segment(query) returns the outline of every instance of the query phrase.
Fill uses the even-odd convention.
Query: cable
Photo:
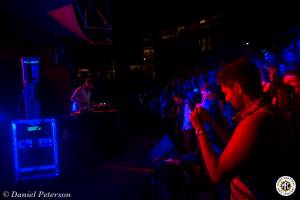
[[[21,107],[22,99],[24,98],[24,94],[25,90],[28,86],[29,85],[29,81],[27,79],[24,84],[24,86],[21,92],[21,94],[19,98],[17,110],[17,114],[16,115],[18,116],[16,116],[18,120],[20,117]]]

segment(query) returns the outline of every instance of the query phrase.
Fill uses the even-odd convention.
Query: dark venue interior
[[[96,199],[161,200],[270,199],[279,199],[285,196],[296,198],[295,182],[298,182],[296,159],[299,149],[300,115],[300,12],[291,4],[275,9],[257,4],[228,7],[227,3],[216,1],[188,1],[78,0],[12,0],[0,2],[0,85],[2,93],[0,100],[0,197],[4,199],[46,198],[53,199]],[[252,72],[240,71],[240,77],[234,76],[235,70],[224,76],[228,63],[238,67],[238,58],[249,59],[261,77],[248,80]],[[265,111],[266,120],[262,120],[263,125],[249,118],[269,103],[275,111],[277,118]],[[257,85],[260,90],[254,94],[246,91],[250,84]],[[278,166],[280,173],[265,173],[273,166]],[[234,152],[239,146],[253,146],[245,151]],[[247,118],[253,131],[244,131]],[[264,134],[260,137],[246,135],[272,132],[275,136]],[[273,182],[260,182],[261,175],[268,177]],[[258,107],[248,109],[247,114],[240,116],[250,104]],[[267,157],[269,165],[259,168],[257,163],[266,162]],[[284,163],[291,168],[281,168],[278,163]],[[275,155],[276,149],[286,156]],[[269,188],[272,193],[261,191],[261,184],[267,192]],[[234,93],[229,97],[228,89]],[[245,159],[239,158],[245,152]],[[258,137],[261,141],[254,143]],[[240,121],[235,121],[238,115]]]

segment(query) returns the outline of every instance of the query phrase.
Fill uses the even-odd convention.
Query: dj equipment
[[[119,110],[119,106],[113,102],[111,101],[113,100],[103,100],[99,102],[100,103],[95,104],[92,106],[91,106],[89,110],[92,111],[96,111],[101,110],[99,111],[103,110],[103,111],[107,110],[110,111],[108,110],[113,111],[117,111]]]
[[[47,177],[56,176],[59,174],[59,170],[57,142],[56,129],[56,123],[55,119],[49,119],[20,120],[16,120],[12,122],[13,145],[14,155],[14,162],[15,176],[16,180],[33,179],[43,178]]]

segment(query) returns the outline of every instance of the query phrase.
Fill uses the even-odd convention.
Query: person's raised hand
[[[201,116],[199,112],[200,110],[201,112],[200,108],[201,109],[199,105],[196,105],[196,106],[192,112],[191,111],[190,119],[193,126],[196,130],[202,129],[204,128],[203,121],[201,118]]]

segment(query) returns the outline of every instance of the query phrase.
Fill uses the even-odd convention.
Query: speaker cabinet
[[[56,123],[55,119],[36,119],[32,120],[16,120],[12,122],[13,145],[14,159],[14,166],[15,176],[16,180],[33,179],[43,178],[47,177],[56,176],[59,174],[59,170],[57,142],[56,129]]]

